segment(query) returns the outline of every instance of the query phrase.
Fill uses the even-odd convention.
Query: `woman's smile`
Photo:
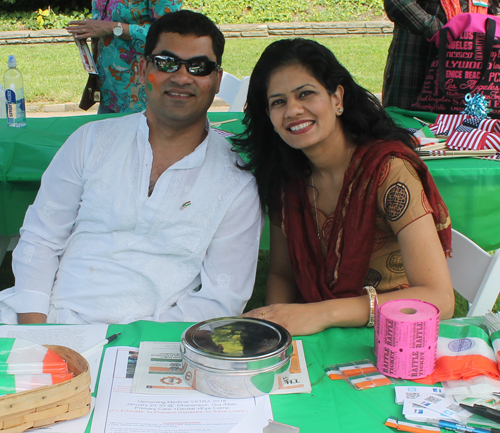
[[[298,122],[294,122],[287,126],[287,129],[291,131],[291,133],[298,134],[304,133],[309,131],[312,128],[308,128],[314,124],[314,122],[312,121],[308,121],[304,122],[300,121]]]

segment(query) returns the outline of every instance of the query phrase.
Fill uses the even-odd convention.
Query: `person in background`
[[[144,51],[144,46],[149,27],[157,19],[167,13],[181,10],[182,0],[159,0],[155,1],[145,0],[92,0],[92,19],[71,21],[66,29],[77,38],[93,38],[93,50],[97,49],[98,53],[96,64],[99,76],[99,85],[101,92],[101,101],[99,107],[98,114],[111,113],[131,113],[143,111],[146,107],[146,95],[144,87],[140,80],[139,63]]]
[[[383,107],[392,106],[410,110],[420,94],[428,71],[432,61],[437,57],[438,50],[434,42],[427,41],[434,36],[451,17],[461,12],[469,12],[498,14],[499,0],[489,0],[489,7],[477,6],[473,3],[485,4],[481,1],[467,0],[384,0],[384,5],[388,18],[394,22],[393,38],[389,50],[384,75],[382,95]]]
[[[140,79],[145,86],[148,101],[146,111],[88,123],[77,130],[60,149],[42,177],[41,187],[33,205],[29,207],[21,231],[21,238],[13,254],[15,287],[0,292],[0,323],[127,323],[139,320],[195,322],[217,317],[241,314],[253,291],[263,218],[253,174],[238,169],[237,165],[243,163],[228,141],[211,128],[207,118],[207,111],[219,89],[222,73],[221,65],[225,38],[215,24],[202,14],[184,10],[164,15],[152,24],[146,39],[145,56],[139,62]]]
[[[268,46],[257,63],[251,75],[244,120],[245,130],[235,141],[236,148],[247,155],[249,161],[243,168],[255,173],[262,205],[268,210],[271,223],[270,267],[267,288],[266,306],[247,313],[249,317],[261,318],[281,324],[294,335],[308,335],[332,327],[373,326],[375,297],[382,304],[393,299],[407,298],[427,301],[439,307],[443,319],[453,317],[454,294],[446,260],[451,248],[451,225],[448,211],[426,166],[413,150],[414,140],[409,132],[396,126],[375,97],[356,83],[350,74],[327,48],[312,40],[294,39],[277,41]]]

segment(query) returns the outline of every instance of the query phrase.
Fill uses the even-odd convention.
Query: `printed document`
[[[180,433],[194,433],[198,432],[211,433],[251,433],[261,430],[273,418],[269,396],[246,399],[223,399],[202,394],[192,395],[148,395],[132,393],[131,388],[137,360],[138,348],[120,346],[108,348],[105,352],[100,378],[95,410],[90,433],[162,433],[169,431]]]

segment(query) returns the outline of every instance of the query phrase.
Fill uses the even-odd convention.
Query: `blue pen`
[[[476,433],[499,433],[500,430],[495,428],[491,429],[473,427],[468,425],[457,423],[450,421],[438,420],[440,421],[434,421],[428,420],[427,423],[434,425],[440,428],[457,432]]]

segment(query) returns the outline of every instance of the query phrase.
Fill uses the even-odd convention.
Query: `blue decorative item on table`
[[[469,93],[465,95],[465,110],[460,113],[465,114],[483,119],[488,118],[488,113],[492,110],[489,108],[489,101],[481,94],[477,93],[473,95]]]

